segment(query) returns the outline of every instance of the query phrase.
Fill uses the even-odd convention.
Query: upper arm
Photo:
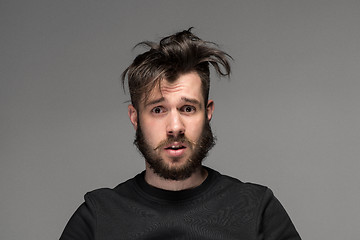
[[[261,205],[258,224],[259,228],[259,234],[261,237],[261,239],[268,240],[301,240],[301,239],[294,226],[289,216],[284,208],[277,198],[275,197],[270,189],[267,189],[263,198]]]
[[[85,199],[86,201],[77,209],[68,222],[59,240],[95,240],[96,215],[95,205],[93,203],[90,198],[86,196]]]

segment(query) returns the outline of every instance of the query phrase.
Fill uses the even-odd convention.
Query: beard
[[[134,143],[142,154],[150,167],[156,174],[165,179],[176,180],[183,180],[188,178],[201,166],[202,162],[207,156],[208,153],[215,144],[216,138],[213,134],[211,129],[210,124],[207,118],[205,118],[205,123],[199,139],[197,142],[192,141],[184,135],[175,136],[169,136],[163,141],[155,148],[153,148],[147,143],[139,122],[138,123],[138,127],[136,131],[136,137]],[[171,167],[165,163],[165,162],[156,151],[157,149],[161,149],[168,144],[174,143],[172,142],[178,142],[185,143],[192,151],[190,156],[182,166],[178,167]]]

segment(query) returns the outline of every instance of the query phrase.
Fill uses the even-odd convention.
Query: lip
[[[165,148],[171,148],[172,146],[181,147],[185,147],[186,148],[187,147],[186,143],[180,142],[173,142],[169,144],[164,147]]]
[[[173,157],[181,157],[185,152],[187,148],[186,144],[179,142],[175,142],[173,143],[168,145],[164,147],[164,151],[166,152],[168,156]],[[181,147],[183,148],[175,149],[171,149],[172,146]]]
[[[181,148],[183,149],[176,149],[178,150],[170,149],[165,149],[165,153],[166,152],[168,156],[173,157],[182,157],[180,156],[184,155],[186,148]]]

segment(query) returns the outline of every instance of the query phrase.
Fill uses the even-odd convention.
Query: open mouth
[[[186,147],[182,145],[172,145],[165,148],[167,150],[174,150],[185,149]]]
[[[167,153],[169,157],[176,157],[174,158],[180,157],[184,155],[187,147],[184,143],[179,142],[175,142],[173,143],[168,145],[164,147],[164,149]]]

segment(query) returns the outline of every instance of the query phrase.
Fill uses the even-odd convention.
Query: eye
[[[186,113],[191,113],[196,111],[196,108],[192,106],[188,105],[184,106],[183,106],[181,110]]]
[[[155,107],[151,110],[152,113],[159,114],[164,112],[165,110],[163,107],[159,106]]]

